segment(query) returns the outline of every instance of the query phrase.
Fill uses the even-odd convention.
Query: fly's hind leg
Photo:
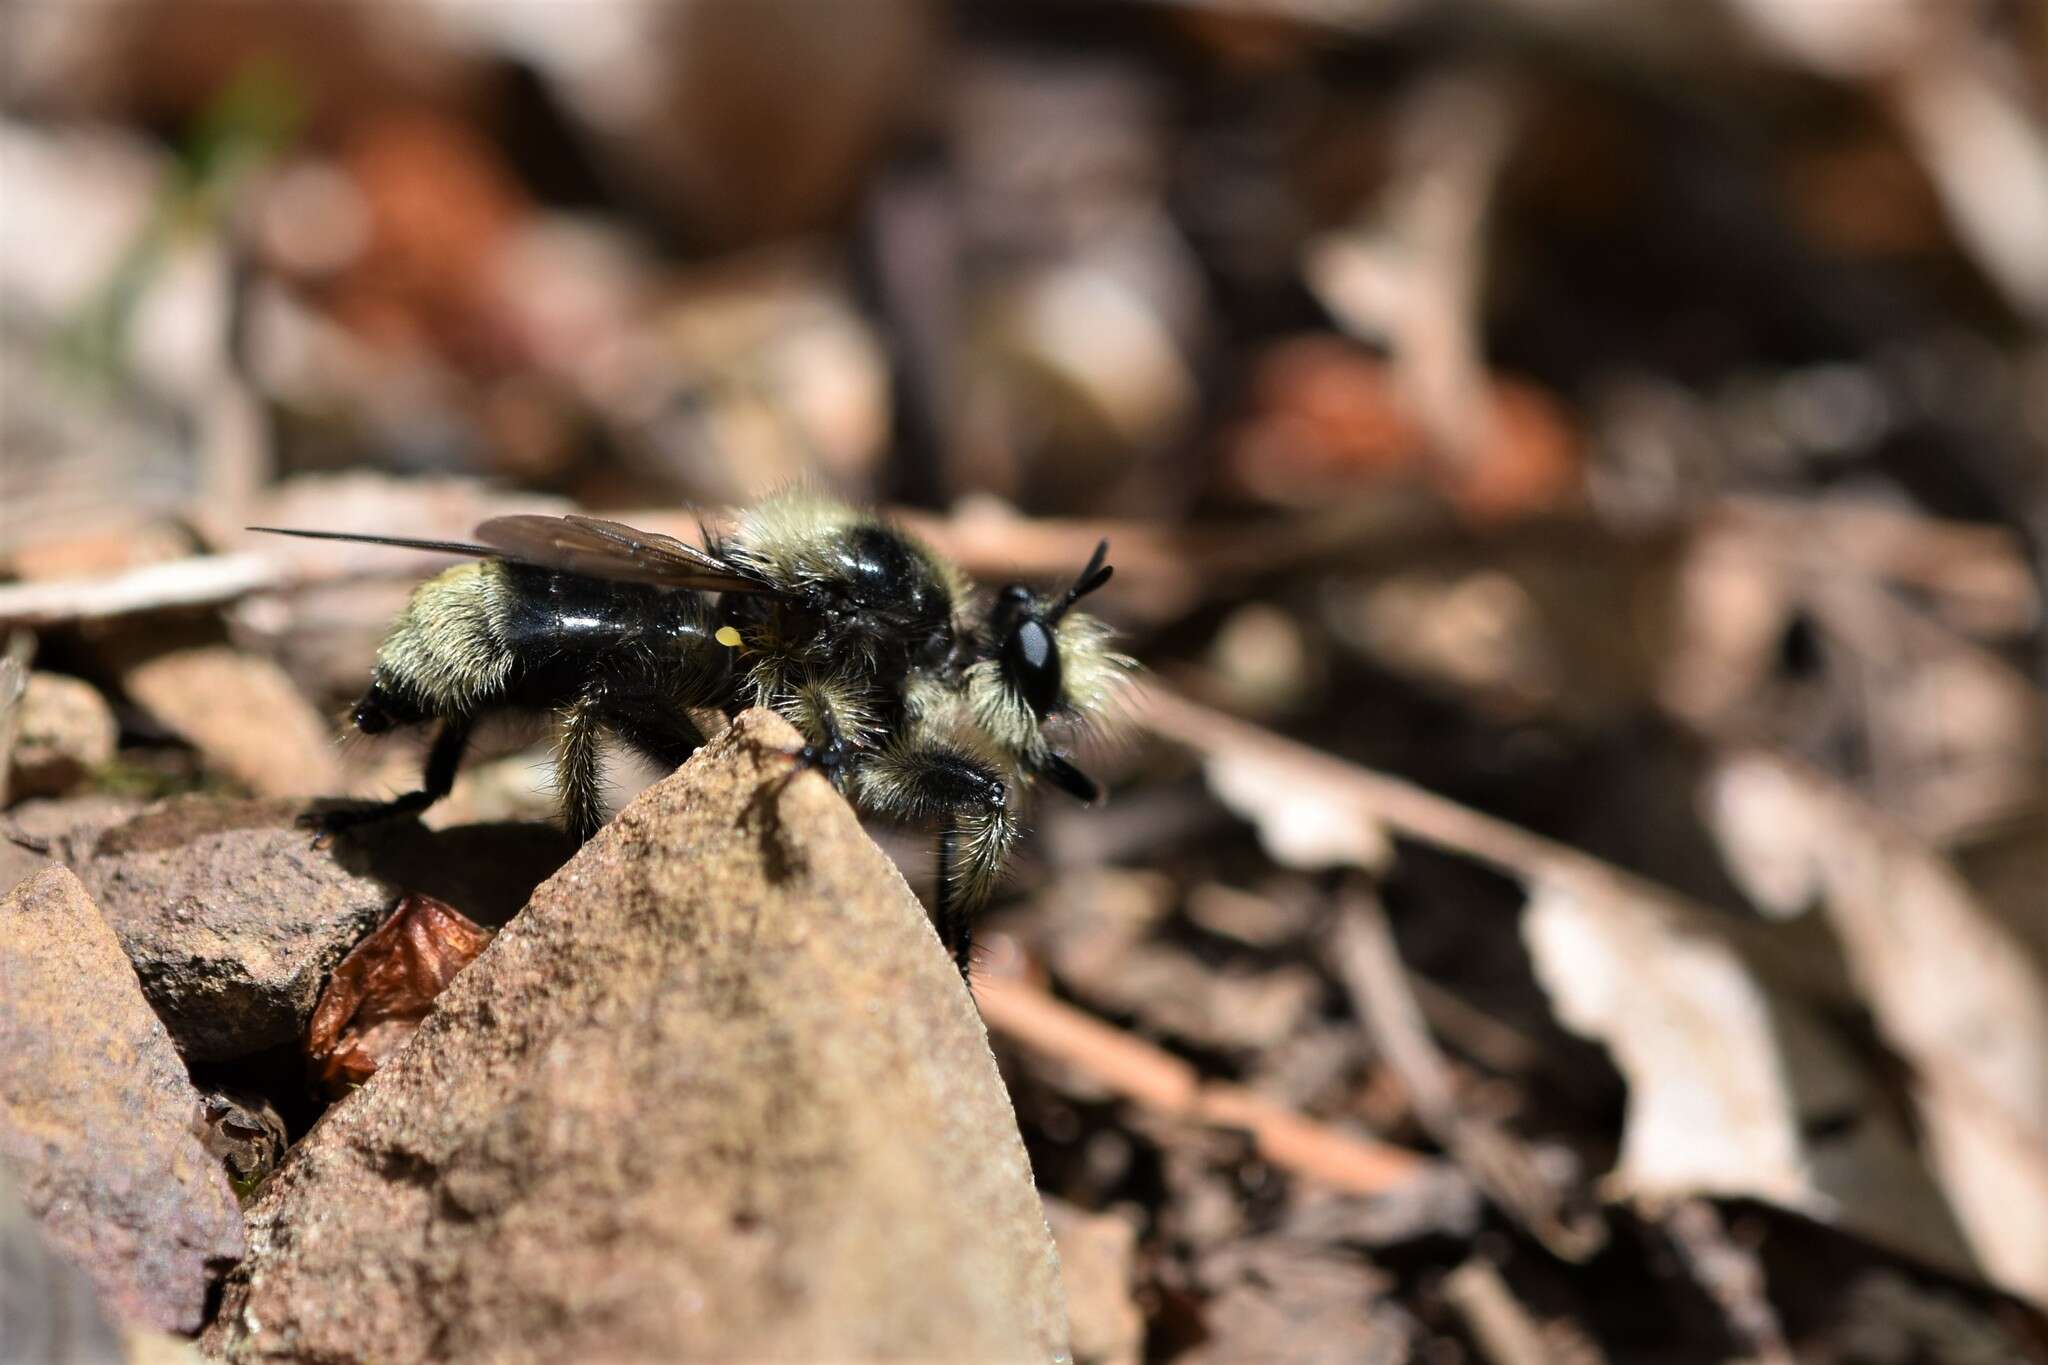
[[[452,787],[473,728],[473,719],[465,716],[443,720],[424,765],[421,788],[386,802],[308,812],[299,818],[300,825],[317,831],[318,841],[356,827],[422,812],[449,793]]]

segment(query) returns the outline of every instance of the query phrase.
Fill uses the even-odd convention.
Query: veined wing
[[[477,535],[496,555],[594,578],[721,592],[770,592],[769,587],[717,555],[664,534],[642,531],[616,522],[578,515],[556,517],[528,514],[493,518],[477,527]]]
[[[769,588],[719,556],[666,535],[636,530],[620,523],[578,515],[556,516],[521,514],[488,519],[477,528],[478,543],[422,539],[290,528],[248,527],[252,531],[315,539],[362,543],[487,558],[502,558],[604,580],[647,583],[667,587],[726,592],[768,592]]]

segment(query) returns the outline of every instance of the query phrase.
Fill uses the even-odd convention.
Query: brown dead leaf
[[[337,1095],[365,1081],[408,1040],[449,981],[475,958],[491,940],[492,932],[474,923],[450,905],[424,894],[411,894],[403,898],[387,920],[343,958],[317,1004],[308,1030],[307,1053],[321,1085]]]
[[[1882,1037],[1914,1070],[1912,1090],[1929,1162],[1978,1262],[1994,1282],[2039,1301],[2048,1301],[2048,1016],[2048,974],[2016,932],[1989,912],[1951,865],[1845,787],[1781,754],[1760,750],[1733,755],[1721,766],[1709,796],[1722,830],[1740,822],[1727,815],[1752,793],[1767,792],[1804,818],[1783,821],[1781,847],[1765,850],[1761,823],[1750,820],[1741,839],[1723,839],[1731,861],[1759,862],[1768,851],[1774,877],[1805,885],[1826,916]]]
[[[1632,898],[1539,882],[1524,913],[1522,930],[1536,974],[1563,1025],[1606,1046],[1630,1088],[1618,1164],[1605,1183],[1615,1195],[1658,1205],[1699,1195],[1756,1198],[1834,1224],[1956,1273],[1970,1273],[1973,1258],[1903,1127],[1883,1100],[1877,1080],[1811,1006],[1758,974],[1722,940],[1659,916]]]

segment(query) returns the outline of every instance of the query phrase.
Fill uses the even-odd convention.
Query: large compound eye
[[[1037,716],[1043,719],[1059,700],[1061,693],[1061,661],[1052,629],[1034,615],[1023,615],[1014,620],[1002,643],[1002,665],[1009,680]]]

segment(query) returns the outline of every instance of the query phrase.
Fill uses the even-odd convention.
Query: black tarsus
[[[1100,784],[1083,772],[1061,755],[1051,754],[1040,768],[1041,773],[1062,790],[1087,804],[1092,804],[1102,796]]]
[[[943,945],[949,952],[963,980],[970,980],[972,940],[971,919],[955,906],[952,888],[952,869],[957,826],[949,819],[938,832],[935,848],[936,882],[934,894],[934,922]]]
[[[386,802],[308,812],[299,818],[300,826],[316,830],[316,843],[349,829],[422,812],[447,795],[452,788],[473,727],[472,717],[446,719],[435,737],[424,766],[421,788]]]

